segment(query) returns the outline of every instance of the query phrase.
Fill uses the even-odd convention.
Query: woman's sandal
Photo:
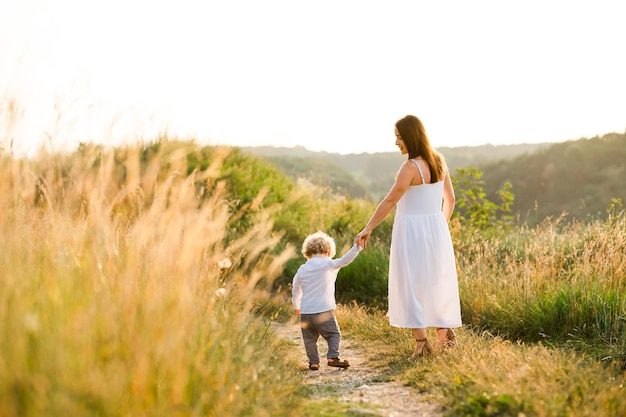
[[[441,344],[442,347],[447,349],[454,348],[457,346],[457,341],[455,333],[451,328],[447,328],[446,338],[445,342]],[[437,328],[437,331],[445,329],[446,328]]]
[[[338,358],[332,358],[328,359],[328,366],[342,368],[344,369],[349,367],[350,365],[347,360],[341,360]]]
[[[415,359],[419,357],[429,356],[433,353],[433,349],[427,337],[425,337],[421,339],[415,339],[416,343],[423,343],[420,350],[418,350],[418,346],[416,345],[415,349],[411,357],[411,359]]]
[[[311,363],[310,365],[309,363],[309,369],[312,370],[316,371],[319,370],[319,364],[315,363]]]

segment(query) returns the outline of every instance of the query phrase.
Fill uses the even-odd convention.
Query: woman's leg
[[[432,347],[429,342],[427,338],[426,328],[416,328],[411,330],[412,331],[416,344],[414,351],[411,357],[413,359],[426,355],[431,354],[432,352]]]
[[[437,328],[437,335],[439,346],[446,347],[456,347],[456,336],[454,332],[451,328]]]
[[[415,340],[416,339],[422,339],[427,337],[426,329],[424,328],[413,328],[412,331]]]
[[[448,328],[438,328],[436,330],[437,332],[437,336],[438,342],[440,346],[444,346],[446,344],[447,340]]]

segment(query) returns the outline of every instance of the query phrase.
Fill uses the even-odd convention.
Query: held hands
[[[355,244],[364,249],[366,248],[367,244],[367,242],[371,234],[371,231],[363,230],[356,237],[354,241]]]
[[[299,316],[300,315],[300,311],[301,310],[297,309],[295,310],[295,314]]]

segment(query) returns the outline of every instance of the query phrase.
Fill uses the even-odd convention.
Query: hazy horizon
[[[437,3],[407,0],[390,1],[384,4],[356,1],[303,3],[286,0],[218,2],[123,0],[83,2],[79,0],[0,2],[0,109],[4,116],[4,131],[0,130],[0,146],[7,149],[12,139],[15,152],[31,152],[44,144],[47,148],[74,148],[80,141],[113,145],[157,138],[161,133],[210,145],[294,147],[336,153],[395,152],[394,123],[410,113],[422,118],[434,148],[447,147],[561,142],[626,131],[626,60],[623,55],[621,26],[626,4],[601,0],[590,4],[566,1],[510,3],[491,1]]]

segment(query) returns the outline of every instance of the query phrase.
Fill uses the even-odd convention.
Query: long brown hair
[[[402,140],[408,152],[408,159],[412,159],[420,157],[428,163],[431,175],[431,183],[436,183],[445,177],[445,163],[443,157],[431,147],[430,143],[423,124],[418,118],[412,115],[408,115],[397,121],[395,125]]]

